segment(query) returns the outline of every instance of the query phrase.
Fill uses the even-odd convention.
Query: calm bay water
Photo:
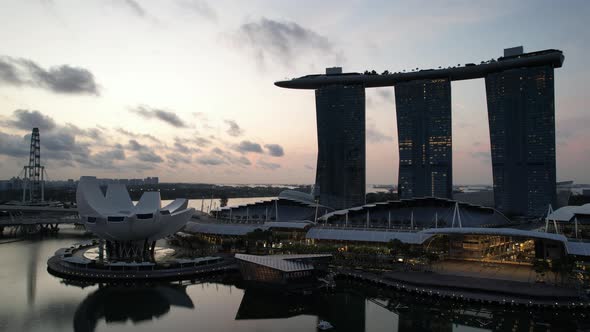
[[[85,239],[80,231],[64,227],[56,237],[0,244],[0,331],[261,331],[317,331],[317,323],[321,318],[330,322],[336,327],[330,331],[565,331],[587,330],[590,324],[585,314],[547,311],[540,312],[513,311],[508,308],[483,308],[439,302],[435,299],[415,298],[407,294],[401,294],[357,284],[340,283],[336,291],[305,296],[296,296],[243,288],[235,275],[198,284],[181,285],[173,284],[153,286],[105,286],[91,285],[84,288],[66,284],[46,272],[46,260],[57,249]]]

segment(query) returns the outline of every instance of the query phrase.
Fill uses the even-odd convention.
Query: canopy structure
[[[314,259],[331,257],[333,255],[327,254],[287,255],[269,255],[263,256],[244,254],[236,254],[235,258],[239,260],[263,266],[283,272],[291,272],[312,270],[314,269],[313,265],[306,262]]]
[[[377,230],[350,229],[338,228],[318,228],[311,228],[306,235],[306,238],[317,240],[343,241],[362,242],[387,243],[392,240],[399,240],[405,243],[412,244],[422,244],[425,238],[429,238],[429,235],[424,235],[418,232],[401,232]]]
[[[576,217],[583,216],[590,216],[590,203],[580,206],[565,206],[558,209],[549,214],[547,217],[548,220],[562,222],[573,222]]]
[[[257,229],[264,230],[269,229],[266,226],[258,224],[225,224],[205,223],[189,222],[185,228],[186,233],[197,233],[214,235],[229,236],[242,236],[247,234]]]
[[[234,206],[226,206],[211,210],[216,219],[234,222],[270,222],[280,222],[296,220],[313,220],[333,210],[332,208],[320,204],[315,201],[313,195],[295,190],[284,190],[279,194],[277,198]]]
[[[318,223],[327,225],[360,226],[384,228],[434,228],[451,226],[460,219],[465,227],[491,227],[506,226],[510,224],[510,220],[500,212],[495,209],[447,199],[434,197],[417,197],[417,198],[397,200],[364,205],[336,211],[325,214],[318,218]]]

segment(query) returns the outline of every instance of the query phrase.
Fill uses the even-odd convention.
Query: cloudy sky
[[[103,177],[134,177],[159,176],[164,181],[231,183],[312,183],[314,178],[317,148],[314,97],[313,91],[279,89],[272,82],[323,71],[325,67],[339,65],[347,71],[381,70],[399,71],[412,68],[437,68],[500,57],[505,47],[524,45],[526,51],[554,48],[565,51],[564,67],[556,71],[556,98],[558,179],[590,183],[590,128],[588,76],[590,2],[586,1],[386,1],[338,1],[112,0],[0,0],[0,166],[0,180],[16,176],[28,159],[28,141],[32,126],[41,128],[42,158],[51,179],[65,179],[88,175]],[[483,80],[452,83],[454,181],[462,184],[491,183],[491,176],[487,112]],[[396,183],[398,158],[393,88],[367,90],[367,183]]]

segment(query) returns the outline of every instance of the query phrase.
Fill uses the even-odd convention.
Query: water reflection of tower
[[[186,292],[186,286],[161,285],[156,287],[143,287],[139,286],[129,287],[99,286],[99,289],[88,295],[84,301],[78,306],[74,316],[73,326],[75,332],[89,332],[94,331],[99,320],[104,319],[107,323],[116,322],[123,322],[130,320],[135,323],[136,322],[158,318],[168,313],[171,307],[175,306],[194,309],[194,304]]]
[[[37,271],[37,266],[39,255],[40,247],[40,243],[35,241],[36,242],[32,242],[30,248],[31,252],[28,256],[29,260],[28,259],[27,282],[27,302],[29,306],[33,306],[35,301],[36,293]]]

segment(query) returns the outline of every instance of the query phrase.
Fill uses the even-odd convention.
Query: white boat
[[[321,320],[320,321],[318,324],[318,329],[323,330],[333,329],[333,325],[327,321]]]

